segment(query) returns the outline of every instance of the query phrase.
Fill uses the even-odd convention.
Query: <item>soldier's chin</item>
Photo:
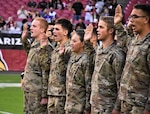
[[[35,35],[31,34],[31,37],[34,38],[34,36]]]
[[[74,50],[75,49],[71,48],[71,51],[74,52]]]

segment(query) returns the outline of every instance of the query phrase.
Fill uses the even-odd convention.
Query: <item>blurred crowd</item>
[[[62,14],[57,14],[58,10],[63,12],[65,10],[72,13],[68,16],[70,17],[63,17],[65,18],[69,18],[69,19],[74,26],[75,30],[77,28],[85,29],[88,24],[91,23],[95,26],[97,26],[97,23],[100,16],[113,16],[114,14],[115,9],[117,5],[117,0],[86,0],[86,4],[83,4],[83,1],[79,0],[41,0],[41,1],[37,3],[37,2],[33,0],[29,0],[27,3],[19,7],[21,8],[17,10],[17,14],[16,14],[18,18],[17,20],[13,18],[13,16],[8,17],[8,19],[4,19],[4,18],[1,14],[0,19],[0,29],[1,31],[5,31],[11,33],[21,33],[22,29],[22,26],[24,22],[28,21],[30,26],[31,21],[35,18],[37,17],[41,17],[45,18],[48,22],[48,23],[55,22],[57,19],[62,18],[63,18]]]

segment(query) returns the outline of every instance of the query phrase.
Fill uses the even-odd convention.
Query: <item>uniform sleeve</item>
[[[113,62],[113,66],[116,76],[115,78],[117,86],[117,90],[119,91],[120,84],[121,76],[125,63],[125,55],[123,51],[119,51],[119,53],[118,51]],[[114,108],[116,110],[120,111],[121,107],[121,104],[119,99],[117,96],[116,102]]]
[[[91,87],[91,79],[92,75],[90,71],[90,69],[89,60],[88,62],[85,67],[86,67],[85,72],[85,78],[86,92],[86,102],[85,109],[86,111],[90,112],[91,108],[90,101]]]
[[[85,51],[87,54],[89,58],[90,64],[90,69],[91,75],[93,73],[94,69],[94,65],[95,61],[96,51],[93,47],[91,42],[89,41],[85,41]]]
[[[127,52],[129,44],[130,44],[131,38],[128,34],[127,31],[126,31],[121,23],[120,23],[116,25],[115,25],[117,40],[117,45],[123,49],[125,53],[126,52]]]
[[[148,99],[146,104],[145,109],[146,110],[150,112],[150,83],[149,85],[149,92]],[[149,48],[147,59],[148,66],[149,72],[150,70],[150,50]],[[149,73],[149,78],[150,76],[150,72]]]
[[[21,37],[21,40],[23,47],[27,54],[28,54],[31,46],[30,41],[29,43],[28,39],[22,39]]]
[[[41,66],[40,64],[41,68],[42,78],[42,97],[45,98],[47,97],[48,83],[49,74],[50,66],[50,59],[49,61],[50,58],[48,56],[48,51],[44,48],[40,50],[41,54],[40,58],[40,62]]]

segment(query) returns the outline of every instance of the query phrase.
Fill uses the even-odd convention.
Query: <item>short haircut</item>
[[[135,4],[133,8],[135,9],[139,9],[142,10],[145,14],[145,15],[149,17],[149,25],[150,23],[150,5],[148,4],[136,4],[136,6]]]
[[[36,20],[40,22],[40,26],[42,29],[43,27],[45,32],[46,32],[48,27],[48,23],[44,18],[40,17],[37,17],[33,20]]]
[[[51,22],[49,23],[47,24],[49,25],[55,25],[55,22]]]
[[[68,32],[67,36],[70,37],[71,33],[73,30],[73,26],[69,20],[63,18],[58,20],[54,23],[56,24],[60,24],[63,28],[67,30]]]
[[[112,28],[114,29],[113,36],[115,36],[115,30],[114,21],[114,17],[112,16],[101,16],[99,20],[100,20],[104,21],[107,25],[108,30],[109,29],[113,29]]]
[[[84,29],[76,29],[76,34],[80,37],[80,41],[83,42],[84,40],[84,33],[85,35]]]
[[[115,28],[114,25],[114,17],[112,16],[101,16],[99,20],[101,20],[105,22],[106,24],[107,22],[107,25],[108,29]]]

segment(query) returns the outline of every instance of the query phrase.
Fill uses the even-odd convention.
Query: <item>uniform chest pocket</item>
[[[140,63],[146,63],[147,54],[148,52],[147,53],[148,49],[148,45],[143,45],[139,47],[140,48],[135,49],[131,56],[130,57],[130,61],[136,65],[138,65]]]
[[[71,73],[72,71],[72,81],[78,83],[82,83],[83,79],[84,74],[85,76],[84,70],[81,64],[76,64],[75,66],[74,64],[70,70]]]

